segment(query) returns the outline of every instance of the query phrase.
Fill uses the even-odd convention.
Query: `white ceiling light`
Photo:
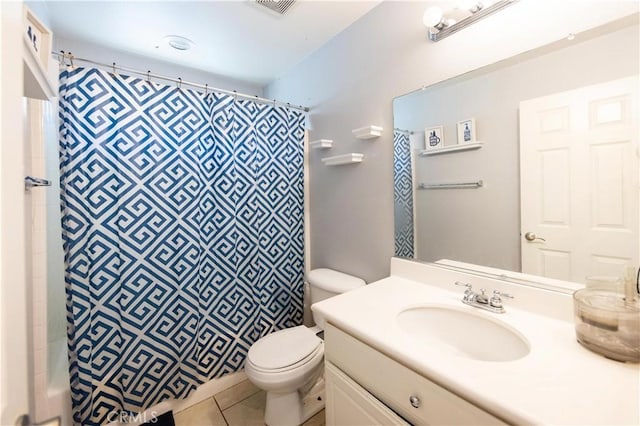
[[[168,45],[174,49],[181,51],[185,51],[190,49],[194,44],[192,41],[184,37],[175,35],[169,35],[164,38],[164,40]]]

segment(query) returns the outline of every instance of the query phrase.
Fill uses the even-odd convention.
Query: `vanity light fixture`
[[[432,41],[436,42],[480,20],[485,17],[502,9],[518,0],[501,0],[497,1],[487,0],[466,0],[457,8],[446,13],[436,6],[431,7],[426,10],[423,16],[423,23],[428,29],[428,38]]]

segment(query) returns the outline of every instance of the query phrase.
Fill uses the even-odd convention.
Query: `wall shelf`
[[[419,151],[419,156],[429,156],[448,153],[461,151],[474,150],[482,148],[484,142],[476,142],[474,143],[469,143],[457,145],[447,146],[441,148],[429,150],[423,150]]]
[[[372,126],[368,126],[352,130],[353,135],[358,139],[370,139],[379,137],[382,134],[383,128],[379,126],[370,125]]]
[[[335,156],[322,158],[322,162],[327,166],[333,166],[350,164],[361,163],[364,159],[364,154],[360,153],[350,153],[346,154],[340,155]]]
[[[316,149],[329,149],[331,148],[333,144],[333,140],[325,139],[318,139],[320,140],[313,141],[309,144],[311,148]]]

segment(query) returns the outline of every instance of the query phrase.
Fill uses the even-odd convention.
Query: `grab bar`
[[[46,179],[33,177],[31,176],[26,176],[24,180],[25,182],[25,189],[30,189],[34,187],[49,186],[51,186],[51,181]]]
[[[431,184],[420,183],[417,188],[421,190],[432,189],[446,189],[469,188],[479,188],[484,186],[483,180],[477,180],[479,181],[469,182],[443,183]]]

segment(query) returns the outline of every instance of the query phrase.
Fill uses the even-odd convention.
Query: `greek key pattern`
[[[408,132],[400,131],[394,128],[394,216],[395,238],[395,256],[413,258],[414,256],[414,233],[413,210],[414,197],[413,190],[413,182],[412,159],[409,136]]]
[[[273,331],[302,323],[303,261],[303,154],[304,116],[300,112],[214,93],[206,96],[199,92],[89,68],[63,70],[60,76],[60,146],[61,193],[71,385],[74,421],[81,425],[104,424],[113,411],[139,411],[168,398],[184,398],[205,381],[241,369],[251,343]]]

